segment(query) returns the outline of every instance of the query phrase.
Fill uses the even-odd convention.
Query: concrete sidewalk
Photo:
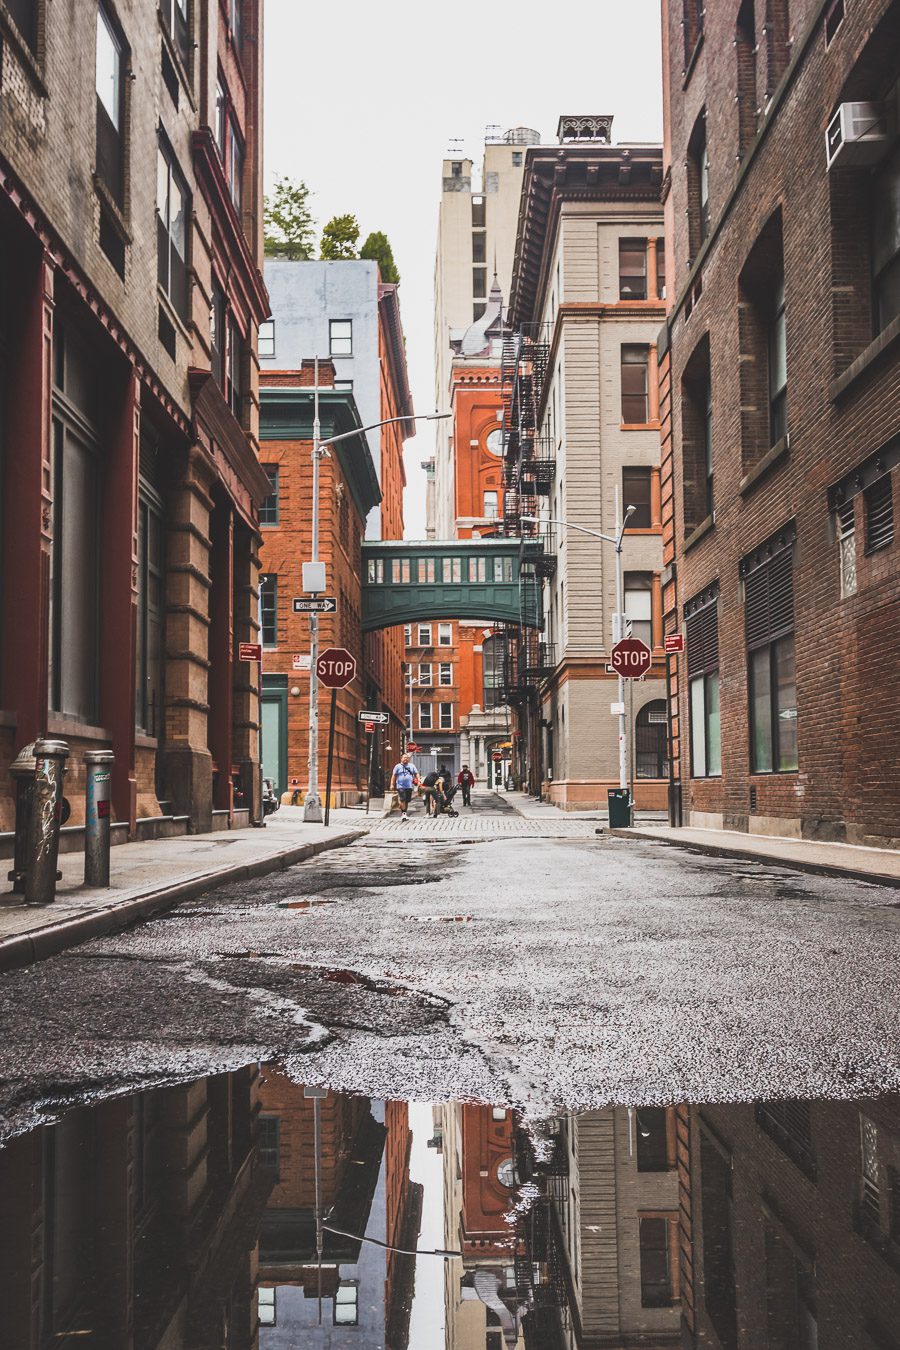
[[[231,881],[242,881],[283,869],[326,850],[352,843],[381,818],[355,809],[334,809],[329,826],[303,824],[301,808],[283,807],[261,828],[250,828],[120,845],[111,851],[111,886],[107,889],[87,889],[83,883],[83,853],[61,854],[58,869],[62,874],[53,905],[27,908],[9,891],[0,894],[0,972],[27,965],[86,940],[123,927]]]
[[[900,887],[900,851],[851,845],[834,842],[805,840],[777,836],[757,835],[744,832],[644,824],[639,822],[633,828],[608,832],[623,838],[650,840],[695,850],[709,855],[775,862],[818,874],[838,876]]]
[[[603,808],[565,810],[551,803],[537,800],[534,796],[521,792],[508,792],[502,791],[497,794],[503,796],[520,815],[530,819],[547,819],[578,820],[603,822],[608,820],[608,811]],[[635,814],[638,821],[646,824],[662,823],[666,821],[667,815],[666,811],[637,810]]]

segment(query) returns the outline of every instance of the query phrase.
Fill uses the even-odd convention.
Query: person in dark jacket
[[[457,785],[461,788],[463,805],[471,806],[471,793],[472,789],[475,784],[475,778],[467,765],[463,765],[461,771],[457,776]]]

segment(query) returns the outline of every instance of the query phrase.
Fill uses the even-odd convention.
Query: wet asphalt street
[[[771,1096],[866,1096],[900,1089],[900,1030],[896,995],[898,890],[817,876],[760,863],[713,858],[654,843],[594,834],[594,822],[524,820],[501,799],[483,795],[439,836],[414,815],[407,833],[391,820],[354,844],[265,879],[223,888],[155,920],[6,977],[0,988],[0,1121],[17,1130],[73,1100],[242,1066],[253,1060],[279,1060],[295,1078],[380,1097],[475,1098],[518,1105],[531,1115],[622,1102],[741,1100]]]

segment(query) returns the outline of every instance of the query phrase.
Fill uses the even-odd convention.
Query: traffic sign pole
[[[328,747],[324,824],[328,826],[330,822],[331,794],[335,724],[335,717],[337,688],[333,686],[331,690],[330,711],[330,721]]]

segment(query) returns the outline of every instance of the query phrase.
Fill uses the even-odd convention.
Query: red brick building
[[[671,308],[661,345],[666,628],[688,635],[675,689],[677,764],[686,816],[693,824],[895,845],[900,801],[900,704],[893,672],[900,658],[898,542],[895,529],[900,452],[900,150],[897,138],[897,73],[900,68],[900,5],[887,0],[714,3],[667,0],[663,7],[667,173],[664,184]]]
[[[302,565],[312,554],[312,424],[314,413],[315,362],[308,361],[300,372],[266,372],[262,377],[261,433],[263,457],[272,489],[261,512],[264,540],[261,552],[261,628],[264,675],[263,718],[263,755],[266,772],[279,790],[306,790],[309,725],[309,618],[293,612],[292,598],[303,596]],[[366,786],[369,743],[356,715],[370,698],[380,706],[377,676],[382,661],[376,634],[364,641],[361,624],[361,546],[367,514],[382,500],[374,466],[364,434],[333,447],[319,464],[319,558],[325,563],[328,593],[337,599],[337,614],[319,616],[319,651],[331,646],[345,647],[356,657],[359,672],[353,682],[337,694],[332,791],[338,803],[358,801]],[[327,439],[361,425],[352,392],[334,388],[334,366],[324,361],[318,364],[321,437]],[[320,785],[324,790],[331,693],[319,686]]]
[[[112,785],[115,817],[140,834],[142,819],[173,815],[198,830],[258,813],[257,691],[235,649],[256,633],[257,509],[267,489],[257,458],[257,328],[269,311],[259,266],[262,254],[260,122],[262,30],[260,0],[189,6],[185,0],[106,0],[63,9],[34,0],[13,0],[0,5],[0,644],[0,830],[13,824],[13,787],[5,769],[21,747],[45,733],[67,740],[71,751],[66,792],[76,825],[83,815],[83,752],[108,747],[116,754]]]

